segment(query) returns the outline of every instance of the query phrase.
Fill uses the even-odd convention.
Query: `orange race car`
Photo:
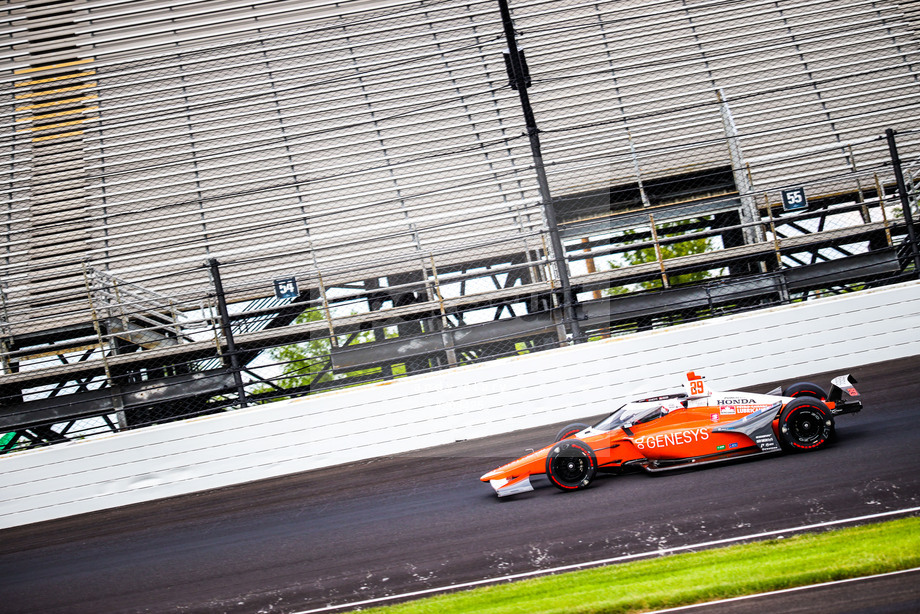
[[[485,474],[480,480],[490,482],[499,497],[532,491],[531,476],[544,473],[553,485],[566,492],[586,488],[599,472],[636,467],[652,472],[723,461],[739,457],[777,452],[819,449],[834,437],[834,418],[841,414],[858,412],[862,407],[853,377],[844,374],[832,380],[829,394],[813,383],[802,382],[761,394],[747,392],[711,390],[702,376],[689,372],[681,390],[637,396],[595,425],[571,424],[560,431],[553,444]]]

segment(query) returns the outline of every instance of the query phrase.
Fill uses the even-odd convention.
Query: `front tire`
[[[546,473],[553,485],[563,491],[572,491],[586,488],[595,478],[597,471],[597,459],[591,447],[583,441],[576,439],[566,439],[559,442],[550,449],[546,459]]]
[[[799,451],[814,450],[825,446],[833,438],[834,426],[833,416],[825,404],[813,397],[801,397],[789,402],[781,413],[778,426],[780,443],[784,449]]]

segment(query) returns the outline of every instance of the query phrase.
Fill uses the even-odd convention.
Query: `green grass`
[[[920,566],[920,518],[909,518],[890,522],[709,550],[697,553],[681,554],[498,585],[428,598],[402,604],[364,610],[378,614],[526,613],[593,614],[622,614],[640,612],[905,569]]]

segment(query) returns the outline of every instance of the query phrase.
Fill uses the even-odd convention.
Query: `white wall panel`
[[[650,380],[661,379],[664,385],[691,369],[706,373],[714,387],[743,387],[774,379],[792,380],[804,374],[839,369],[920,354],[920,283],[907,284],[690,324],[324,394],[38,450],[0,457],[0,528],[4,528],[340,464],[599,414],[615,409],[615,399]]]

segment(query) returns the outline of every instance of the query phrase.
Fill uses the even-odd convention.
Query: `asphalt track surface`
[[[838,443],[812,453],[781,455],[655,475],[640,473],[601,477],[588,490],[566,494],[538,481],[536,491],[500,500],[477,478],[488,470],[550,440],[558,428],[552,426],[456,444],[447,447],[0,531],[0,613],[117,612],[295,612],[554,567],[920,506],[920,357],[850,369],[859,380],[865,408],[860,414],[838,417]],[[889,612],[881,602],[854,611],[845,597],[834,610],[833,596],[844,591],[831,590],[811,612]],[[917,576],[905,575],[898,586],[908,603],[917,603]],[[826,385],[833,374],[803,374],[802,379]],[[751,390],[765,392],[777,383],[765,382]]]

